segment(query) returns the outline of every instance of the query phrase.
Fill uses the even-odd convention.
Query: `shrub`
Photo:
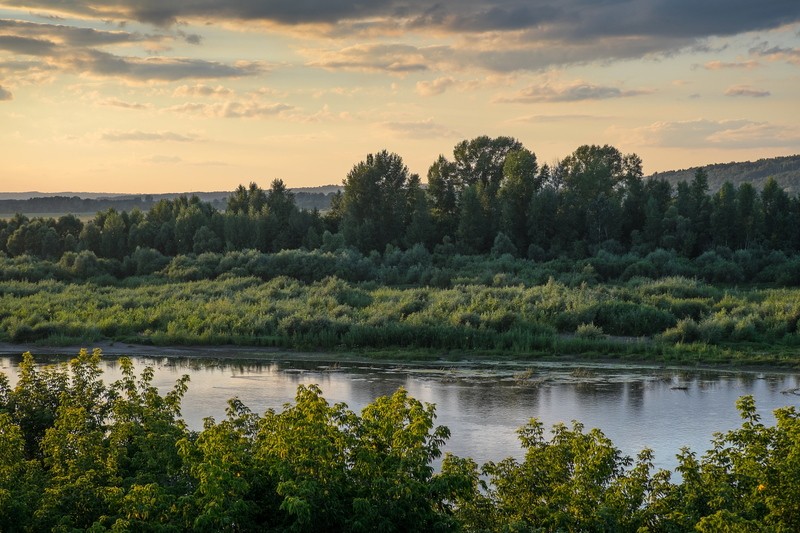
[[[667,329],[661,336],[662,340],[673,343],[690,343],[695,342],[701,339],[702,335],[701,331],[696,322],[691,319],[682,319],[672,328]]]
[[[575,332],[576,337],[584,339],[598,339],[605,337],[602,327],[596,326],[593,322],[588,324],[580,324],[577,328]]]

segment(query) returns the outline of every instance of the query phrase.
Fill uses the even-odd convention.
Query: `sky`
[[[515,137],[536,154],[540,163],[554,163],[584,144],[609,144],[643,159],[645,173],[800,153],[800,0],[453,0],[445,2],[414,0],[0,0],[0,191],[168,192],[229,190],[254,181],[265,188],[277,177],[293,188],[340,184],[352,166],[382,148],[401,155],[410,170],[425,179],[429,166],[441,153],[450,158],[455,143],[482,135]]]

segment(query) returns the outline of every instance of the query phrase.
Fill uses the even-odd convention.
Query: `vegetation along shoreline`
[[[222,210],[196,196],[161,199],[145,211],[103,210],[87,223],[69,214],[56,218],[16,216],[0,222],[0,342],[49,346],[94,346],[101,342],[162,346],[246,346],[400,359],[467,357],[608,359],[663,364],[797,367],[798,363],[800,308],[800,199],[768,178],[759,191],[749,182],[724,183],[712,193],[705,170],[698,168],[689,182],[643,177],[641,158],[610,146],[586,145],[552,165],[539,165],[535,154],[514,138],[481,136],[456,144],[451,159],[441,155],[429,168],[426,187],[397,154],[380,150],[354,165],[325,212],[298,208],[294,194],[278,179],[265,191],[253,182],[234,191]]]

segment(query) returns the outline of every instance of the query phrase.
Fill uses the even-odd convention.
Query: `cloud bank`
[[[609,2],[589,2],[582,0],[470,0],[434,3],[424,0],[377,0],[366,2],[351,0],[305,0],[301,2],[255,2],[251,0],[183,0],[179,2],[164,2],[153,0],[6,0],[6,5],[106,19],[133,20],[167,27],[184,19],[266,21],[281,25],[324,24],[333,25],[355,21],[363,27],[391,20],[404,27],[456,32],[482,32],[530,29],[549,39],[558,34],[571,39],[613,36],[646,35],[696,38],[711,35],[730,35],[742,32],[773,28],[798,21],[800,17],[800,6],[797,2],[781,0],[703,0],[624,0]]]
[[[322,51],[310,64],[331,69],[364,69],[399,73],[427,70],[436,55],[446,54],[448,61],[497,71],[534,70],[551,66],[603,60],[614,60],[670,53],[693,47],[703,48],[711,36],[725,37],[750,32],[769,30],[800,22],[800,2],[781,0],[619,0],[603,2],[580,0],[471,0],[432,3],[426,0],[305,0],[301,2],[273,2],[245,0],[187,0],[168,2],[152,0],[6,0],[5,4],[25,9],[121,22],[136,21],[162,29],[179,28],[181,23],[213,24],[227,21],[269,24],[272,28],[306,32],[306,36],[373,39],[368,48],[347,48]],[[94,46],[129,40],[144,40],[154,37],[121,31],[102,31],[47,24],[73,45]],[[451,50],[414,50],[412,45],[375,44],[374,37],[389,35],[455,36],[464,40]],[[763,49],[763,55],[800,60],[795,49]],[[48,43],[18,42],[10,45],[44,51]],[[177,31],[177,36],[190,43],[200,44],[201,36]],[[38,39],[42,32],[29,25],[26,37]]]

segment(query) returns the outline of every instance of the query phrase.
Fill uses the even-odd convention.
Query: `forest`
[[[535,154],[511,137],[479,137],[456,144],[451,160],[442,155],[431,164],[424,187],[418,175],[410,173],[399,155],[385,151],[372,154],[356,164],[344,179],[342,192],[333,198],[331,208],[323,213],[297,207],[295,195],[278,179],[266,191],[254,183],[237,188],[222,211],[194,196],[160,200],[147,211],[104,209],[86,223],[74,216],[30,219],[20,214],[0,222],[0,252],[11,258],[23,256],[54,261],[83,252],[120,263],[112,274],[127,275],[120,265],[139,250],[167,257],[250,250],[268,253],[297,249],[316,250],[332,239],[365,255],[385,252],[388,245],[404,250],[420,244],[430,251],[443,246],[463,255],[505,254],[537,261],[559,258],[583,259],[604,251],[617,255],[632,253],[642,257],[656,250],[672,251],[682,258],[697,259],[710,252],[725,256],[743,249],[764,255],[774,251],[792,255],[800,249],[800,233],[795,230],[800,216],[800,197],[790,195],[773,180],[768,179],[760,190],[744,180],[737,187],[728,182],[711,194],[705,169],[698,169],[690,181],[681,181],[674,187],[665,179],[643,177],[641,159],[634,154],[624,155],[612,146],[582,146],[553,166],[538,164]]]
[[[329,404],[316,386],[299,386],[294,402],[258,415],[233,397],[224,420],[206,419],[202,430],[192,432],[181,418],[180,401],[190,385],[185,375],[163,396],[153,384],[153,366],[136,371],[129,359],[120,359],[122,379],[105,384],[99,364],[101,353],[83,350],[68,363],[40,368],[29,353],[24,355],[15,387],[0,372],[0,531],[205,531],[388,532],[441,531],[494,532],[575,531],[654,532],[784,532],[800,530],[800,418],[793,407],[776,410],[776,425],[763,425],[752,397],[741,397],[737,404],[742,420],[741,427],[715,436],[705,454],[682,448],[675,473],[653,469],[651,450],[644,449],[634,458],[624,456],[600,430],[559,424],[548,431],[534,418],[517,431],[524,456],[478,465],[474,460],[441,453],[450,433],[447,428],[435,424],[435,407],[410,397],[403,389],[375,400],[357,414],[343,404]]]
[[[675,362],[796,365],[800,311],[800,201],[769,180],[761,191],[746,182],[709,191],[707,175],[699,168],[691,180],[673,187],[665,180],[643,178],[641,159],[610,146],[583,146],[553,166],[538,164],[535,154],[510,137],[479,137],[456,144],[451,160],[441,155],[430,167],[425,187],[396,154],[381,150],[353,166],[327,212],[301,209],[281,179],[265,190],[254,183],[237,188],[222,211],[194,196],[160,200],[148,211],[102,211],[86,223],[71,214],[49,219],[17,215],[0,223],[0,341],[68,346],[105,340],[144,344],[235,344],[415,357],[468,353],[523,357],[576,355]]]

